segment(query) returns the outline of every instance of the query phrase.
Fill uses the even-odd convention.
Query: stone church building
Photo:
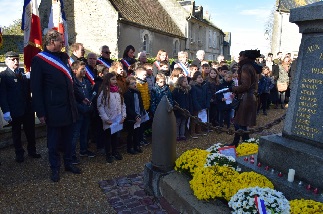
[[[202,7],[195,6],[195,2],[187,1],[165,0],[64,0],[64,5],[68,26],[69,43],[79,42],[83,43],[86,50],[99,53],[99,47],[103,45],[108,45],[112,54],[112,58],[121,58],[124,50],[129,45],[133,45],[137,53],[141,51],[146,51],[149,57],[155,57],[159,49],[165,49],[170,57],[177,58],[178,51],[188,51],[191,59],[195,58],[196,51],[202,49],[206,51],[206,59],[213,60],[219,55],[223,54],[224,34],[222,30],[212,24],[207,18],[207,14],[204,13]],[[51,6],[51,1],[42,1],[39,7],[43,30],[47,25]]]

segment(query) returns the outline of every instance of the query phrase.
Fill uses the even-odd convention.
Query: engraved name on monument
[[[320,115],[323,115],[323,107],[322,109],[323,98],[323,36],[318,37],[313,37],[304,41],[303,51],[304,53],[302,61],[302,69],[303,71],[300,75],[299,81],[297,87],[298,92],[296,97],[295,108],[295,113],[293,118],[292,129],[292,133],[297,136],[311,141],[319,142],[323,138],[322,133],[322,126],[323,124]]]

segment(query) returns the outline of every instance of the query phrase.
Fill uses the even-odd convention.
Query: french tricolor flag
[[[36,0],[25,0],[24,2],[22,18],[22,23],[21,28],[24,32],[24,62],[26,70],[26,71],[30,71],[31,63],[32,58],[42,50],[42,38],[40,21],[38,8],[40,1]]]
[[[265,204],[263,199],[261,199],[257,196],[255,196],[255,201],[256,207],[258,211],[259,214],[267,214]]]
[[[66,16],[65,16],[63,0],[52,0],[52,5],[50,14],[49,19],[48,25],[48,29],[53,29],[59,32],[63,35],[65,45],[65,51],[69,50],[68,49],[68,34]]]

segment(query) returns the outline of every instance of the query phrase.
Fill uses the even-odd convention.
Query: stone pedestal
[[[258,161],[279,170],[284,174],[288,174],[288,169],[292,168],[296,170],[295,177],[314,187],[318,188],[320,193],[322,193],[323,187],[323,95],[322,97],[323,88],[323,2],[318,2],[313,4],[297,8],[291,10],[290,21],[297,24],[302,34],[302,39],[299,51],[296,71],[293,75],[293,81],[291,87],[291,96],[288,108],[283,131],[281,136],[276,135],[264,137],[260,139]]]
[[[311,186],[316,187],[320,190],[323,190],[323,150],[314,146],[301,142],[283,137],[280,135],[272,135],[261,138],[258,155],[258,159],[263,165],[267,165],[274,168],[276,172],[277,171],[282,171],[286,176],[290,168],[296,171],[295,177],[299,180],[303,181],[304,184],[311,184]]]

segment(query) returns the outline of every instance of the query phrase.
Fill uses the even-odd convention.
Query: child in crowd
[[[108,163],[113,163],[114,158],[118,160],[122,160],[122,155],[118,152],[117,147],[118,143],[117,140],[117,136],[118,132],[111,133],[111,128],[110,126],[114,123],[118,123],[122,124],[126,116],[126,108],[121,93],[119,92],[119,88],[117,84],[116,73],[108,73],[104,78],[100,89],[98,98],[97,103],[99,114],[102,120],[103,126],[104,131],[105,129],[106,139],[105,147],[106,153],[106,159]]]
[[[196,72],[195,72],[190,83],[191,87],[192,87],[191,91],[193,103],[192,114],[194,116],[198,116],[198,115],[202,110],[206,110],[209,109],[210,105],[210,95],[208,89],[207,83],[203,80],[202,73],[198,71]],[[201,134],[201,127],[195,120],[191,119],[190,126],[190,131],[192,138],[198,138],[197,135]]]
[[[145,63],[143,66],[146,71],[146,80],[148,84],[149,92],[150,94],[150,92],[153,87],[155,83],[155,75],[154,77],[152,68],[153,67],[151,63]]]
[[[266,112],[267,106],[267,102],[269,98],[270,94],[270,90],[274,87],[274,85],[271,78],[270,77],[270,71],[268,66],[264,66],[262,69],[262,73],[259,79],[258,88],[259,101],[257,111],[258,114],[261,106],[262,108],[264,116],[265,115],[267,115],[267,110]]]
[[[190,84],[190,81],[196,71],[198,71],[198,66],[194,64],[190,64],[192,65],[189,65],[189,72],[188,81]]]
[[[128,89],[124,94],[124,100],[126,107],[127,118],[125,121],[125,125],[128,132],[127,139],[127,152],[130,154],[134,154],[141,153],[143,152],[141,148],[140,147],[140,143],[142,131],[142,127],[140,126],[136,128],[133,126],[137,123],[141,124],[141,117],[145,115],[147,113],[144,109],[143,103],[140,92],[137,89],[136,77],[130,76],[126,78],[126,82]]]
[[[218,119],[217,115],[218,115],[217,111],[216,98],[216,94],[215,94],[220,83],[219,82],[219,77],[215,68],[211,68],[210,71],[208,78],[207,77],[206,81],[208,84],[208,86],[210,94],[211,99],[210,100],[210,107],[209,112],[210,116],[209,117],[210,121],[208,122],[212,123],[213,126],[217,126],[218,124]]]
[[[147,72],[144,67],[139,67],[135,70],[136,78],[137,88],[141,95],[142,100],[145,111],[149,111],[150,107],[151,94],[149,90],[149,86],[147,80],[146,82]],[[145,140],[144,135],[144,133],[145,131],[150,129],[151,125],[151,118],[150,120],[142,124],[142,134],[140,134],[140,144],[142,145],[146,145],[150,144],[149,142]]]
[[[174,103],[176,102],[179,106],[181,108],[186,110],[190,112],[192,111],[192,100],[190,91],[192,87],[188,84],[187,77],[183,76],[179,76],[177,80],[174,90],[172,92],[172,96]],[[178,111],[174,111],[176,118],[176,125],[177,141],[186,140],[185,133],[187,118]]]
[[[207,64],[203,64],[201,67],[201,71],[203,79],[206,80],[210,72],[210,67],[208,63]]]
[[[153,64],[153,74],[155,77],[160,70],[161,70],[161,65],[159,64],[163,61],[167,61],[166,62],[168,65],[169,68],[168,59],[168,55],[166,51],[162,49],[160,50],[159,50],[156,56],[156,60]]]
[[[226,65],[222,65],[222,66],[218,68],[219,78],[220,80],[224,79],[224,77],[227,71],[229,71],[229,67]]]
[[[72,68],[74,75],[73,86],[76,99],[79,116],[76,122],[73,126],[73,138],[72,142],[73,148],[72,155],[73,153],[72,160],[73,165],[80,163],[76,156],[76,145],[79,138],[80,140],[80,156],[95,157],[94,153],[88,150],[88,134],[90,122],[90,118],[93,107],[91,101],[90,102],[91,97],[91,93],[92,87],[90,82],[85,78],[85,63],[77,60],[72,63]]]
[[[171,91],[173,91],[173,90],[175,86],[175,84],[177,80],[180,76],[184,76],[183,71],[183,69],[179,67],[175,68],[174,68],[172,73],[170,77],[166,77],[166,84],[168,84]]]
[[[170,74],[169,68],[169,64],[168,61],[164,60],[166,61],[161,61],[160,64],[160,71],[159,69],[158,74],[160,73],[166,75],[164,76],[169,76]]]
[[[224,122],[229,130],[230,127],[230,119],[232,109],[230,104],[231,104],[233,98],[232,96],[232,92],[225,91],[225,92],[217,94],[216,97],[217,101],[217,105],[219,110],[218,114],[219,122],[220,127],[224,127]],[[224,76],[224,78],[218,88],[218,90],[221,90],[226,88],[230,88],[234,86],[234,82],[232,79],[232,73],[231,71],[227,71]]]
[[[127,72],[125,71],[123,66],[121,62],[117,61],[118,62],[113,62],[109,70],[110,73],[114,72],[116,74],[117,82],[119,88],[122,93],[125,93],[126,89],[127,91],[126,81],[125,81],[127,76]],[[130,67],[134,65],[134,64],[130,66]],[[129,68],[128,71],[130,70]]]
[[[151,107],[150,109],[152,114],[154,115],[158,105],[164,95],[166,95],[171,105],[173,105],[173,103],[170,89],[166,83],[166,78],[164,74],[159,73],[156,77],[156,83],[154,87],[152,88],[151,93]]]
[[[232,79],[234,81],[234,85],[237,86],[238,86],[238,72],[236,71],[233,72],[234,71],[230,71],[232,72]]]
[[[149,110],[150,106],[150,99],[149,86],[146,80],[147,72],[144,67],[138,67],[135,71],[136,75],[135,78],[136,76],[137,89],[140,91],[143,102],[144,108],[146,111]]]
[[[211,64],[211,68],[217,69],[219,67],[219,63],[216,61],[212,61]]]
[[[92,97],[94,93],[95,95],[92,101],[92,104],[94,109],[92,117],[93,119],[92,128],[93,126],[94,141],[96,142],[97,152],[104,154],[104,132],[102,128],[103,126],[102,121],[99,115],[99,113],[97,107],[97,99],[99,91],[99,89],[101,86],[103,81],[103,77],[108,73],[109,73],[109,68],[107,67],[103,64],[97,64],[95,68],[97,75],[97,76],[94,80],[95,83],[92,90]]]

